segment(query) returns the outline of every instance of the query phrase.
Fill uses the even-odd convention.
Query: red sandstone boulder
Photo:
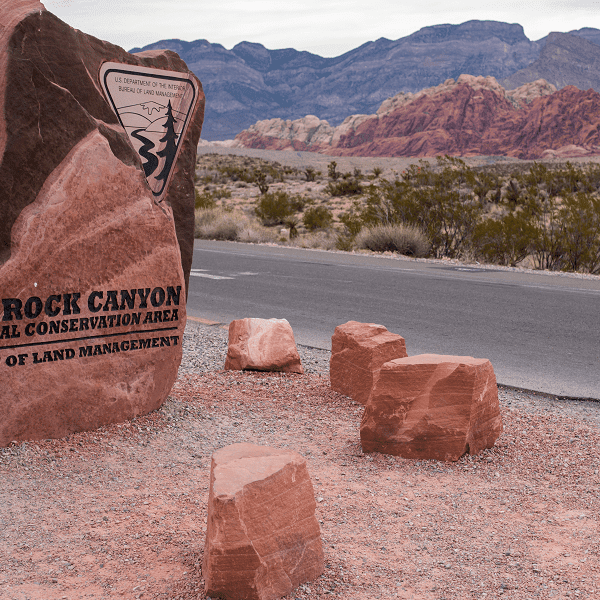
[[[269,600],[288,594],[301,583],[317,578],[323,572],[324,562],[319,526],[316,518],[314,493],[304,458],[292,450],[268,448],[246,443],[229,445],[212,455],[207,530],[203,567],[206,595],[230,599]]]
[[[475,454],[486,448],[492,447],[503,429],[499,407],[495,374],[489,360],[458,356],[420,355],[391,361],[383,365],[365,410],[360,428],[361,444],[364,452],[378,452],[416,459],[431,459],[455,461],[466,453]]]
[[[351,321],[336,327],[332,340],[332,351],[330,361],[330,382],[333,390],[348,396],[364,405],[368,399],[375,381],[383,364],[389,361],[407,356],[405,341],[400,335],[391,333],[382,325]]]
[[[246,318],[232,321],[229,326],[229,343],[225,366],[226,370],[252,370],[303,373],[301,362],[295,343],[292,329],[287,320],[283,319],[270,319]]]
[[[191,119],[165,201],[156,204],[148,187],[140,159],[101,91],[98,77],[102,62],[109,61],[189,73],[184,63],[171,51],[135,55],[69,27],[33,0],[0,0],[0,238],[0,447],[21,440],[59,437],[152,412],[162,404],[177,376],[186,317],[186,288],[184,268],[189,270],[193,240],[194,206],[193,180],[196,145],[202,123],[203,97]]]

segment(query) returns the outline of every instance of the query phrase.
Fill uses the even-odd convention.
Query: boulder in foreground
[[[331,386],[333,390],[343,394],[364,405],[366,404],[380,369],[383,364],[389,361],[407,356],[405,340],[402,336],[390,332],[382,325],[350,321],[342,325],[337,326],[332,337],[332,351],[330,361],[330,376]]]
[[[232,321],[229,326],[229,343],[225,366],[226,370],[251,370],[285,372],[302,374],[303,370],[301,362],[296,346],[292,329],[288,321],[284,319],[272,319],[246,318]]]
[[[432,459],[456,462],[464,453],[475,454],[494,445],[502,430],[495,374],[489,360],[469,357],[426,354],[391,361],[383,365],[365,410],[360,428],[361,444],[364,452],[378,452],[414,459]]]
[[[206,595],[232,599],[271,600],[288,594],[300,584],[317,578],[323,572],[324,560],[319,526],[315,514],[314,492],[304,457],[290,450],[270,448],[247,443],[229,445],[215,452],[212,457],[206,542],[203,565]]]

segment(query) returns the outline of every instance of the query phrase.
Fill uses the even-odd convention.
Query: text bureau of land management
[[[162,287],[122,290],[92,291],[83,301],[80,293],[53,294],[44,299],[34,295],[25,301],[17,298],[2,298],[2,318],[0,322],[0,361],[11,367],[73,359],[144,349],[177,346],[181,336],[173,334],[178,328],[181,286]],[[87,342],[78,347],[78,352],[73,348],[58,348],[54,346],[74,342]],[[156,334],[153,336],[137,339],[122,339],[133,334]],[[82,314],[82,306],[87,316],[76,316]],[[44,350],[41,346],[51,347]]]

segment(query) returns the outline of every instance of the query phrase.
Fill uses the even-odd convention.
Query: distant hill
[[[206,140],[230,139],[257,121],[277,117],[284,119],[297,119],[309,114],[328,120],[331,125],[339,125],[349,114],[373,114],[384,100],[400,92],[414,92],[437,85],[450,78],[456,79],[462,74],[492,76],[499,80],[506,80],[516,73],[523,73],[539,59],[546,44],[553,41],[552,36],[536,42],[528,39],[520,25],[491,21],[469,21],[459,25],[439,25],[427,27],[398,40],[381,39],[367,43],[338,57],[327,58],[293,49],[270,50],[259,44],[242,42],[230,50],[202,39],[197,41],[165,40],[132,51],[166,48],[178,53],[202,82],[207,99],[205,119],[202,136]],[[596,45],[600,43],[600,29],[585,28],[562,35],[578,41]],[[600,89],[597,85],[599,69],[594,65],[588,79],[582,78],[578,87]],[[570,53],[577,65],[585,63],[586,57],[585,49]]]
[[[557,157],[565,158],[600,154],[600,94],[592,90],[582,91],[570,85],[558,91],[542,79],[511,91],[505,90],[494,78],[463,75],[457,81],[451,80],[415,94],[403,93],[385,101],[375,115],[351,115],[340,126],[332,127],[325,121],[311,115],[297,121],[274,119],[258,122],[236,136],[233,146],[265,149],[310,151],[343,156],[403,156],[420,157],[446,155],[462,156],[485,155],[500,155],[526,159]]]
[[[531,81],[542,78],[559,88],[571,85],[584,90],[591,88],[600,92],[600,45],[576,35],[560,33],[552,33],[546,38],[546,42],[537,60],[527,67],[518,71],[501,81],[504,86],[510,89]],[[590,36],[590,38],[600,41],[600,36]]]

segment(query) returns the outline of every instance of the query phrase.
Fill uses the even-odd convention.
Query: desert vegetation
[[[201,238],[276,243],[307,247],[369,252],[391,252],[417,257],[449,258],[509,266],[526,266],[539,269],[600,273],[600,165],[593,163],[572,164],[514,163],[472,167],[459,158],[441,157],[434,162],[418,161],[400,173],[385,173],[377,166],[364,173],[356,167],[350,172],[341,172],[333,159],[324,173],[312,167],[300,169],[261,159],[229,155],[206,154],[199,157],[196,175],[196,235]]]

